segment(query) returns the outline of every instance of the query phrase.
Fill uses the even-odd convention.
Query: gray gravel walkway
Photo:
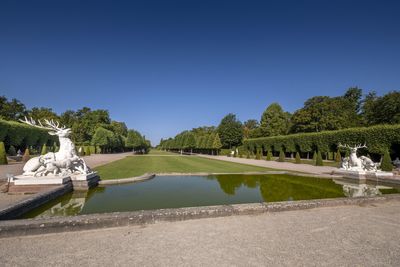
[[[224,156],[218,156],[204,155],[198,154],[197,156],[213,159],[232,162],[247,164],[257,166],[270,168],[282,170],[286,170],[300,172],[316,174],[330,174],[334,170],[338,168],[326,166],[315,166],[307,164],[298,164],[287,162],[268,161],[264,160],[260,160],[241,158],[236,158]]]
[[[74,232],[36,236],[4,238],[0,240],[0,259],[3,266],[155,266],[400,266],[400,201],[391,201],[385,203],[363,206],[344,206],[272,213],[252,216],[247,215],[193,220],[169,223],[163,222],[145,226],[136,226],[80,232]]]

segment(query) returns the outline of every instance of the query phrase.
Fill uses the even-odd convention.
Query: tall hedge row
[[[244,144],[245,148],[253,151],[259,148],[263,149],[265,151],[271,150],[276,152],[282,149],[286,152],[304,152],[304,153],[316,151],[325,152],[336,152],[338,148],[337,146],[339,143],[351,145],[366,143],[368,152],[382,154],[394,144],[400,144],[400,124],[394,125],[383,125],[368,127],[352,128],[341,130],[320,132],[316,133],[306,133],[252,139],[245,139]]]
[[[39,147],[45,144],[52,144],[58,140],[57,136],[53,136],[49,135],[47,130],[34,127],[22,123],[11,121],[0,120],[0,142],[4,142],[7,146],[11,146],[22,148],[29,146],[35,146]]]

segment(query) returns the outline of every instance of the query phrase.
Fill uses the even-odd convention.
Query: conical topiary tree
[[[268,150],[267,153],[266,159],[267,161],[271,161],[272,159],[272,154],[271,150]]]
[[[257,149],[256,154],[256,158],[254,159],[259,160],[261,159],[261,153],[260,149]]]
[[[390,154],[388,150],[386,150],[383,155],[381,163],[381,169],[382,171],[386,171],[391,172],[393,170],[393,166],[391,160]]]
[[[46,144],[43,144],[41,151],[41,155],[43,155],[47,154],[47,148]]]
[[[250,153],[248,149],[247,152],[246,158],[249,159],[250,159]]]
[[[322,156],[320,151],[318,151],[317,154],[315,164],[317,166],[323,166],[323,161]]]
[[[90,156],[91,154],[90,147],[89,146],[85,146],[84,148],[84,152],[86,156]]]
[[[337,162],[341,162],[341,153],[339,148],[338,147],[335,157],[335,161]]]
[[[59,150],[59,148],[56,142],[54,142],[53,145],[53,152],[58,152]]]
[[[8,163],[5,147],[3,142],[0,142],[0,165],[4,165],[8,164]]]
[[[17,154],[16,151],[15,147],[12,145],[9,147],[8,154],[11,156],[15,156]]]
[[[23,156],[22,159],[23,162],[27,162],[30,158],[30,153],[29,148],[26,148]]]
[[[313,156],[313,161],[315,162],[317,158],[317,153],[315,150]]]
[[[301,160],[299,152],[296,152],[295,161],[296,164],[300,164],[301,162]]]
[[[278,161],[280,162],[284,162],[285,160],[285,154],[283,150],[281,149],[279,154],[279,158]]]

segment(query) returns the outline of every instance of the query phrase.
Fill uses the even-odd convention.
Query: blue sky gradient
[[[264,109],[272,102],[279,102],[285,110],[292,112],[301,107],[306,99],[315,95],[342,95],[350,86],[359,86],[366,93],[375,89],[380,95],[400,87],[400,1],[394,1],[174,1],[16,1],[0,1],[0,95],[19,99],[30,108],[34,106],[50,107],[57,112],[84,107],[109,109],[112,119],[126,122],[129,127],[139,130],[156,145],[162,137],[170,137],[183,130],[204,125],[217,125],[224,115],[233,111],[242,121],[253,118],[259,119]]]

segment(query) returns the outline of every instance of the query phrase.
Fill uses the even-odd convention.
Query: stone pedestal
[[[11,178],[10,182],[17,186],[20,185],[61,185],[66,184],[71,182],[71,176],[51,176],[37,177],[29,176],[19,175]]]
[[[393,173],[389,172],[377,171],[378,172],[360,171],[345,170],[339,169],[334,171],[335,176],[336,175],[340,175],[345,178],[352,179],[361,180],[365,181],[366,180],[383,180],[381,181],[387,180],[391,180],[395,179]]]
[[[73,175],[72,174],[71,179],[73,186],[74,190],[87,190],[89,189],[97,186],[100,179],[100,178],[97,173],[98,172],[91,172],[93,173],[85,174]]]

